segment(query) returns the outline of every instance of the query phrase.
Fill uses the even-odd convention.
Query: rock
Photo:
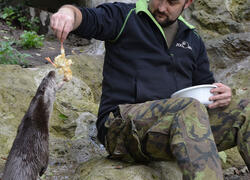
[[[96,116],[88,112],[84,112],[75,120],[76,126],[74,136],[71,138],[54,138],[50,140],[50,163],[49,167],[50,169],[46,171],[46,177],[52,177],[52,179],[65,177],[71,177],[70,180],[75,174],[75,169],[82,163],[94,158],[99,158],[103,156],[108,156],[103,146],[98,143],[96,137],[96,128],[95,126]]]
[[[236,63],[238,63],[247,59],[250,55],[250,32],[245,32],[247,33],[230,34],[216,38],[206,41],[206,46],[210,61],[212,65],[213,66],[211,66],[214,71],[217,71],[219,69],[225,69],[232,66]]]
[[[249,179],[250,176],[248,175],[250,175],[247,167],[245,166],[242,168],[238,168],[232,167],[225,170],[224,171],[224,179],[227,180],[245,180]]]
[[[227,169],[231,167],[240,168],[240,167],[244,167],[245,165],[245,164],[243,160],[238,151],[237,147],[233,148],[232,148],[225,151],[226,155],[227,153],[227,158],[226,163],[222,163],[222,165],[223,169]]]
[[[244,28],[243,25],[230,19],[227,19],[221,16],[215,16],[211,14],[208,14],[206,11],[202,10],[197,10],[192,13],[193,18],[198,21],[200,26],[205,28],[207,30],[215,31],[220,34],[224,35],[229,33],[232,32],[236,33],[240,32],[244,32]]]
[[[72,55],[74,56],[69,56],[70,59],[72,59],[73,63],[72,67],[73,75],[79,77],[89,86],[93,93],[94,102],[99,104],[100,99],[101,95],[102,79],[102,72],[104,60],[103,61],[103,56],[99,56],[79,55]]]
[[[219,156],[221,160],[222,163],[226,163],[227,159],[227,155],[224,151],[220,151],[222,152],[219,152]]]
[[[95,123],[97,119],[94,115],[88,112],[83,112],[76,120],[76,122],[77,126],[75,130],[75,135],[72,139],[72,147],[70,153],[72,157],[74,157],[75,161],[77,161],[77,163],[81,163],[85,162],[90,159],[99,155],[107,155],[105,149],[103,145],[99,145],[97,138],[97,130],[95,124]]]
[[[101,78],[98,80],[98,74],[101,74],[98,63],[102,64],[102,60],[95,58],[81,56],[81,58],[77,57],[74,61],[76,66],[79,62],[77,60],[81,61],[81,68],[73,69],[73,79],[69,82],[64,84],[63,88],[57,93],[52,116],[49,123],[50,131],[50,158],[49,167],[45,174],[46,177],[50,177],[53,173],[53,179],[57,177],[64,177],[63,174],[72,175],[74,174],[74,168],[77,164],[88,160],[93,157],[99,157],[106,154],[106,152],[102,145],[100,145],[96,138],[96,129],[95,124],[98,106],[94,97],[94,90],[96,95],[100,93],[100,87],[95,85],[101,83]],[[26,111],[32,98],[35,94],[36,90],[42,79],[50,70],[55,69],[50,65],[42,66],[38,68],[29,68],[25,69],[14,65],[0,65],[1,76],[0,77],[0,116],[1,120],[0,141],[0,172],[2,172],[9,150],[16,135],[17,128],[20,123],[22,118]],[[84,82],[86,77],[86,82],[90,84],[94,89],[93,90]],[[57,74],[57,82],[63,77]]]
[[[211,68],[214,73],[215,77],[217,81],[222,82],[230,86],[233,90],[234,95],[238,97],[245,98],[250,98],[249,92],[250,82],[248,78],[250,75],[250,62],[249,64],[250,58],[250,32],[245,33],[233,34],[226,35],[219,38],[216,38],[206,41],[207,50],[211,65]]]
[[[226,169],[224,173],[225,176],[233,176],[235,174],[237,174],[235,173],[239,170],[237,168],[233,167]]]
[[[229,0],[231,1],[225,0],[195,0],[189,9],[184,12],[184,16],[189,22],[197,27],[198,31],[204,39],[209,39],[217,37],[231,33],[235,33],[250,32],[250,24],[249,20],[250,15],[249,4],[248,0]]]
[[[229,34],[208,40],[207,39],[206,44],[208,55],[210,60],[211,68],[214,73],[216,81],[221,82],[231,87],[232,89],[234,99],[241,99],[246,98],[250,99],[249,86],[250,88],[250,82],[248,77],[250,77],[250,44],[250,32],[244,32],[246,33]],[[227,155],[227,159],[226,163],[223,163],[223,168],[226,169],[230,167],[241,167],[245,165],[245,164],[238,151],[237,148],[233,148],[225,151]]]
[[[111,160],[104,158],[96,158],[98,159],[93,159],[85,163],[78,167],[76,171],[76,175],[74,176],[74,180],[106,180],[104,179],[115,180],[119,179],[128,180],[162,180],[160,179],[169,180],[182,180],[182,174],[180,170],[175,162],[153,162],[149,164],[145,165],[141,164],[134,164],[117,161]]]
[[[12,142],[16,134],[16,131],[19,124],[28,107],[28,104],[31,100],[34,94],[36,89],[36,85],[32,73],[29,73],[29,70],[23,69],[19,66],[10,66],[4,65],[6,66],[0,66],[1,75],[0,78],[0,117],[1,121],[0,142],[0,157],[6,157],[9,150],[11,148]],[[22,78],[17,78],[21,75],[19,74],[23,74]]]

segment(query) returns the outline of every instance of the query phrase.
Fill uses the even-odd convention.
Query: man
[[[85,38],[94,38],[105,41],[106,52],[103,73],[103,87],[97,123],[99,140],[104,144],[111,158],[129,161],[145,162],[153,160],[176,160],[183,173],[183,179],[223,179],[220,161],[217,150],[224,150],[237,145],[242,156],[248,166],[250,165],[250,139],[249,108],[248,101],[244,100],[236,107],[229,106],[231,99],[231,88],[221,83],[215,83],[216,87],[211,92],[216,94],[210,98],[213,103],[208,106],[208,112],[205,106],[191,98],[170,98],[171,94],[178,90],[195,85],[214,83],[213,75],[209,69],[209,64],[204,44],[192,25],[189,24],[180,16],[183,10],[190,6],[193,0],[138,0],[137,4],[127,4],[121,3],[103,4],[95,8],[79,8],[69,5],[62,6],[51,18],[51,26],[57,36],[61,41],[65,40],[69,32],[73,31]]]

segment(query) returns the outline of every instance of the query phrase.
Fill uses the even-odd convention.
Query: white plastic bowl
[[[180,90],[176,92],[171,95],[171,98],[176,97],[190,97],[198,100],[203,104],[207,106],[208,105],[213,103],[213,101],[209,101],[209,97],[213,96],[213,94],[209,91],[212,89],[218,87],[215,85],[205,84],[207,85],[202,85],[194,86]]]

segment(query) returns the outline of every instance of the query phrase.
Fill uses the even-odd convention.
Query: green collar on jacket
[[[159,29],[161,32],[164,38],[166,38],[165,35],[165,34],[161,26],[155,19],[151,13],[148,9],[148,4],[149,0],[138,0],[136,4],[136,13],[143,12],[144,12],[149,16]],[[178,19],[184,23],[188,27],[191,29],[195,29],[195,27],[187,22],[182,16],[179,16]]]

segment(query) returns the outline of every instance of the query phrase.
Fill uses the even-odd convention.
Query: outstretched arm
[[[59,40],[64,41],[69,33],[69,32],[73,31],[73,33],[78,35],[83,38],[89,39],[93,38],[104,41],[109,40],[113,40],[118,35],[125,20],[127,15],[133,6],[128,4],[120,3],[105,3],[100,5],[95,8],[77,7],[69,5],[66,5],[60,8],[57,13],[54,14],[51,18],[51,26]]]
[[[50,25],[56,35],[58,39],[62,42],[66,39],[69,33],[74,30],[81,24],[82,20],[82,15],[80,11],[77,7],[70,5],[63,5],[56,13],[52,15],[50,21]]]

